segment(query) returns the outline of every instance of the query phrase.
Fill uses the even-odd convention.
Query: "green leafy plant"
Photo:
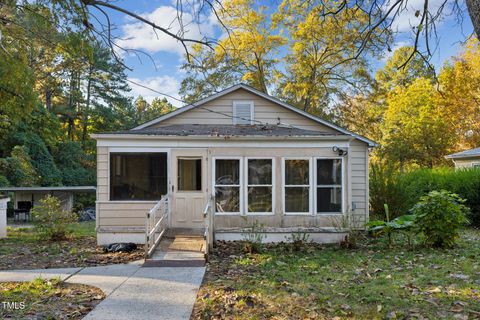
[[[461,198],[456,194],[445,190],[435,191],[429,192],[427,196],[422,196],[417,204],[413,206],[410,212],[416,217],[415,229],[424,236],[424,244],[434,247],[452,247],[458,238],[461,227],[468,223],[467,215],[469,212],[469,208],[463,204],[467,201]]]
[[[49,195],[41,200],[39,205],[34,206],[32,209],[32,214],[34,218],[36,230],[42,235],[47,237],[52,240],[64,240],[70,232],[68,228],[70,224],[76,221],[76,216],[71,211],[63,210],[59,199]]]
[[[385,214],[386,220],[375,220],[371,221],[366,224],[367,231],[371,232],[375,235],[387,235],[389,246],[392,242],[392,233],[396,232],[404,232],[408,237],[410,244],[410,237],[409,233],[414,225],[416,221],[416,215],[403,215],[391,220],[390,219],[389,207],[386,203],[384,206],[385,210]]]
[[[250,254],[254,253],[258,253],[262,250],[263,241],[266,237],[263,232],[264,226],[257,221],[259,220],[254,220],[252,224],[248,227],[246,232],[242,233],[243,243],[244,241],[243,251]],[[247,219],[243,216],[244,220]]]

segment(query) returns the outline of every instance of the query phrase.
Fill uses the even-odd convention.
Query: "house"
[[[473,148],[475,149],[468,150],[461,152],[456,153],[445,156],[445,158],[450,159],[453,161],[456,169],[465,168],[480,168],[480,148]]]
[[[165,228],[185,228],[192,231],[207,229],[219,240],[240,239],[253,223],[260,225],[266,241],[283,241],[294,232],[309,232],[311,240],[323,242],[336,242],[343,239],[347,220],[361,228],[368,219],[368,160],[369,148],[375,146],[374,142],[290,105],[244,84],[238,84],[193,104],[178,109],[130,130],[92,135],[97,141],[97,237],[99,245],[120,241],[145,243],[148,229],[147,213],[163,208],[162,216],[166,216]],[[212,213],[205,217],[209,207]]]
[[[29,215],[30,209],[39,203],[39,201],[49,195],[56,197],[61,201],[62,208],[69,211],[73,209],[74,199],[74,193],[80,193],[95,192],[95,186],[54,186],[52,187],[4,187],[0,188],[0,193],[13,193],[14,213],[14,220],[20,220],[27,221],[30,219]]]

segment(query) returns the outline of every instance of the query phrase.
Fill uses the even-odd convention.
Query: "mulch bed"
[[[39,279],[28,283],[16,282],[10,282],[0,283],[0,319],[81,319],[105,298],[105,294],[99,289],[95,287],[86,285],[66,283],[54,279],[50,280],[43,280]]]
[[[32,243],[0,243],[0,245],[9,246],[9,252],[4,254],[0,253],[0,270],[23,269],[36,269],[95,266],[102,265],[127,263],[133,261],[143,259],[143,246],[139,245],[136,251],[128,253],[104,253],[102,247],[97,246],[95,237],[82,237],[80,238],[73,238],[66,241],[58,241],[54,242],[48,241],[40,241]]]

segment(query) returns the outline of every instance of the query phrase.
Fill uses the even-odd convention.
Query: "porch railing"
[[[161,239],[168,227],[169,205],[169,199],[168,195],[164,195],[146,215],[145,230],[145,259],[149,258],[152,254],[160,242]]]
[[[208,259],[208,257],[209,252],[213,249],[214,239],[214,221],[215,211],[214,202],[214,198],[211,194],[207,200],[206,206],[204,211],[205,229],[205,233],[204,235],[206,243],[205,254]]]

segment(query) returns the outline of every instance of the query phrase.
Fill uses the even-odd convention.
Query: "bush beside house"
[[[462,170],[456,170],[449,168],[423,169],[419,169],[401,173],[391,168],[382,167],[373,165],[371,169],[370,178],[370,204],[373,215],[383,219],[384,211],[384,204],[388,204],[391,212],[391,218],[406,214],[419,201],[421,197],[426,195],[433,190],[447,190],[457,194],[462,198],[466,199],[465,205],[470,208],[469,220],[472,226],[480,226],[480,170],[475,168]]]

